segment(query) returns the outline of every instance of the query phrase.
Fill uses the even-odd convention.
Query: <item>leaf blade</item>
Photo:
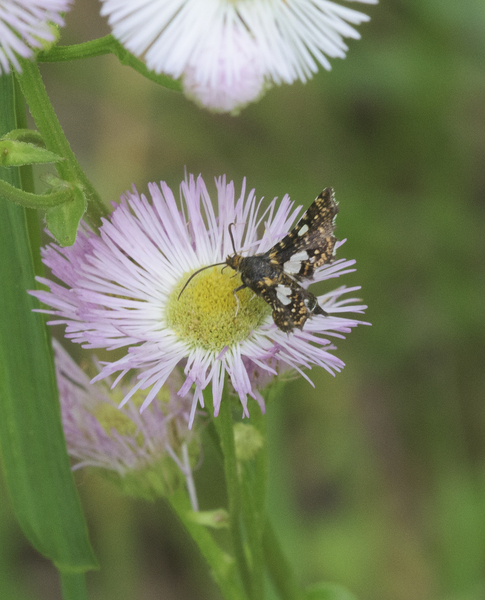
[[[36,286],[26,222],[25,210],[0,199],[0,279],[2,286],[0,297],[0,446],[6,481],[16,516],[23,530],[35,548],[54,562],[59,569],[68,572],[81,572],[98,566],[87,536],[87,529],[71,473],[62,429],[51,347],[42,316],[31,312],[38,304],[37,300],[25,292]],[[0,134],[15,127],[12,77],[3,75],[0,79],[0,98],[3,109],[0,124]],[[0,177],[15,185],[19,185],[20,178],[17,169],[0,168]]]

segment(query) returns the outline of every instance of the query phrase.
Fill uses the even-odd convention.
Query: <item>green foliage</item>
[[[61,246],[71,246],[75,241],[80,220],[85,212],[87,205],[86,198],[83,190],[78,187],[74,187],[70,199],[58,206],[50,208],[46,211],[46,220],[49,230]]]
[[[86,527],[70,470],[61,423],[51,348],[43,319],[32,311],[39,303],[25,291],[36,287],[25,213],[24,209],[0,199],[0,279],[3,283],[0,300],[0,445],[4,474],[18,521],[33,546],[53,561],[62,572],[79,573],[97,566],[88,540]],[[12,106],[14,93],[12,77],[0,77],[0,98],[3,106]],[[15,127],[15,112],[6,110],[0,123],[0,134]],[[13,185],[19,185],[18,170],[1,168],[0,176]]]
[[[357,600],[357,597],[339,585],[327,583],[322,583],[309,587],[305,593],[305,600]]]
[[[300,380],[287,383],[283,394],[275,393],[267,414],[270,439],[268,508],[291,562],[303,582],[336,581],[355,592],[359,600],[480,600],[484,597],[485,529],[485,410],[482,397],[485,386],[484,254],[485,74],[485,8],[481,0],[411,0],[404,2],[388,1],[368,9],[373,20],[361,28],[362,41],[351,41],[348,57],[306,84],[276,88],[236,118],[205,113],[179,95],[155,86],[108,56],[69,64],[43,65],[43,75],[79,160],[107,202],[114,201],[134,183],[144,193],[148,182],[163,179],[175,188],[183,176],[183,168],[207,178],[224,173],[239,186],[244,175],[266,202],[287,192],[296,203],[308,206],[323,186],[332,185],[340,202],[336,237],[349,239],[337,256],[357,259],[357,272],[345,280],[361,287],[372,327],[355,331],[346,341],[334,340],[347,366],[335,379],[315,369],[309,374],[317,387]],[[106,567],[93,586],[105,599],[134,598],[147,580],[177,598],[195,597],[189,583],[196,581],[197,598],[214,598],[214,591],[195,567],[189,578],[176,568],[159,569],[163,556],[181,557],[191,549],[188,539],[157,530],[160,506],[147,508],[109,492],[104,512],[98,497],[104,483],[80,477],[80,486]],[[207,451],[196,479],[203,510],[225,505],[225,494],[216,475],[221,475],[216,453]],[[63,42],[76,41],[97,20],[99,5],[93,2],[74,12]],[[139,556],[140,575],[134,574],[132,565]],[[259,409],[253,401],[250,405],[252,419]],[[156,544],[146,532],[159,531]],[[22,569],[18,561],[10,567],[13,574]]]

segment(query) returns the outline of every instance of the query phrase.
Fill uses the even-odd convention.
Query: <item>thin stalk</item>
[[[88,595],[86,585],[85,577],[84,573],[67,573],[61,571],[60,574],[62,593],[63,600],[88,600]]]
[[[237,574],[235,560],[226,554],[216,543],[211,535],[207,530],[205,526],[199,524],[190,519],[191,505],[186,493],[181,489],[167,498],[172,508],[179,518],[198,547],[208,564],[215,582],[220,588],[225,600],[246,600],[247,597],[242,588],[241,582]]]
[[[266,518],[266,491],[268,472],[266,428],[265,418],[257,406],[251,412],[250,424],[258,430],[263,440],[263,446],[252,460],[248,460],[240,462],[241,474],[241,484],[244,520],[251,553],[251,577],[253,592],[253,597],[263,599],[265,594],[264,583],[264,573],[265,565],[262,539]]]
[[[228,504],[231,536],[233,544],[234,552],[243,584],[248,596],[252,597],[252,588],[251,575],[247,560],[243,542],[242,525],[242,511],[241,492],[238,474],[238,466],[236,458],[233,427],[233,423],[229,399],[225,393],[221,403],[219,415],[213,419],[219,436],[224,457],[224,467],[228,500]]]
[[[55,192],[43,195],[39,195],[27,192],[10,185],[7,181],[0,180],[0,195],[5,199],[26,208],[37,209],[45,209],[60,205],[68,200],[69,191],[65,189]]]
[[[80,166],[73,152],[58,120],[48,96],[39,71],[37,64],[27,60],[22,60],[22,73],[17,75],[21,89],[37,127],[45,142],[47,149],[63,157],[63,161],[55,164],[61,178],[72,183],[77,183],[81,185],[89,203],[86,219],[92,226],[98,227],[102,216],[107,215],[107,209],[91,183]]]
[[[111,35],[107,35],[102,38],[70,46],[60,46],[54,47],[47,52],[40,52],[37,56],[37,62],[56,62],[76,60],[110,54],[114,54],[119,60],[121,64],[131,67],[146,78],[162,86],[175,91],[182,91],[181,83],[168,76],[156,73],[148,68],[144,63],[129,52]]]
[[[251,464],[243,463],[241,466],[241,480],[242,508],[247,535],[247,539],[251,554],[251,579],[252,597],[263,600],[265,596],[264,585],[264,556],[262,544],[262,537],[261,516],[258,506],[258,500],[255,494],[254,486],[255,474]]]
[[[283,552],[270,521],[267,519],[264,527],[263,538],[263,545],[265,560],[268,570],[271,579],[282,600],[303,600],[303,595],[294,577],[292,568]]]

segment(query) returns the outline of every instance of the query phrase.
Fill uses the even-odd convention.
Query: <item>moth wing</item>
[[[278,285],[265,288],[260,294],[271,307],[273,311],[273,319],[278,328],[286,332],[290,332],[295,328],[302,329],[308,318],[315,314],[328,315],[318,304],[317,298],[310,292],[302,287],[294,281],[291,281],[291,285]]]
[[[332,188],[326,188],[315,200],[291,232],[268,251],[268,258],[274,264],[280,265],[286,273],[298,280],[311,279],[316,268],[331,261],[333,257],[333,253],[336,240],[333,234],[335,227],[334,221],[339,209],[334,197],[334,192]]]

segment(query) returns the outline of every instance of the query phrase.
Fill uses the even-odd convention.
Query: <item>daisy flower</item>
[[[139,408],[145,395],[139,392],[120,409],[118,405],[127,389],[123,388],[113,393],[106,380],[93,385],[84,370],[80,368],[58,342],[53,341],[55,364],[63,426],[69,454],[74,462],[73,470],[88,467],[100,469],[114,477],[124,490],[134,495],[151,496],[162,495],[179,484],[181,479],[185,477],[193,505],[197,506],[188,449],[198,452],[195,436],[187,427],[191,404],[190,395],[181,400],[175,393],[181,382],[176,373],[171,374],[147,410],[140,414]]]
[[[42,48],[44,43],[55,41],[56,35],[52,23],[63,27],[64,23],[61,13],[68,11],[73,0],[0,0],[0,74],[10,72],[10,63],[16,71],[22,71],[17,57],[32,58],[34,48]]]
[[[217,111],[233,111],[256,99],[271,84],[291,83],[298,79],[304,82],[316,72],[319,64],[330,70],[329,58],[344,58],[347,48],[343,38],[359,39],[360,35],[353,27],[369,19],[366,14],[329,0],[193,0],[103,0],[101,14],[106,15],[114,36],[133,54],[144,57],[148,67],[158,73],[162,72],[176,78],[182,77],[186,93],[208,108]],[[361,3],[374,4],[378,0],[354,0]]]
[[[43,249],[43,261],[61,283],[39,278],[51,290],[30,292],[52,309],[44,311],[57,317],[50,324],[65,324],[65,336],[87,348],[117,350],[115,359],[104,364],[94,381],[119,373],[113,385],[133,369],[138,370],[138,381],[124,399],[124,403],[139,390],[149,390],[141,408],[147,407],[177,367],[182,367],[185,379],[177,393],[182,399],[193,390],[190,425],[198,404],[204,406],[203,392],[210,384],[215,414],[218,414],[226,373],[241,402],[244,415],[248,415],[248,396],[256,399],[264,411],[264,400],[256,392],[261,377],[250,379],[253,366],[274,376],[280,368],[291,367],[308,379],[303,370],[318,365],[333,374],[345,365],[331,351],[335,349],[326,337],[341,337],[360,322],[340,314],[361,312],[366,308],[353,298],[343,299],[345,294],[359,288],[340,287],[317,297],[328,316],[312,316],[301,330],[285,333],[274,324],[270,305],[247,288],[237,293],[237,301],[233,291],[242,282],[231,268],[212,267],[197,275],[180,295],[190,275],[202,267],[223,262],[232,251],[231,232],[237,249],[253,255],[267,251],[289,231],[301,207],[295,209],[287,194],[278,205],[276,197],[262,214],[253,189],[247,196],[245,181],[237,198],[233,182],[227,183],[224,177],[217,180],[217,212],[213,206],[203,179],[190,177],[180,185],[180,206],[167,184],[148,184],[152,202],[135,190],[126,194],[100,228],[98,237],[84,225],[74,246],[63,248],[53,244]],[[317,269],[313,281],[319,282],[348,273],[354,262],[341,259]],[[264,228],[261,238],[258,233],[260,226]]]

